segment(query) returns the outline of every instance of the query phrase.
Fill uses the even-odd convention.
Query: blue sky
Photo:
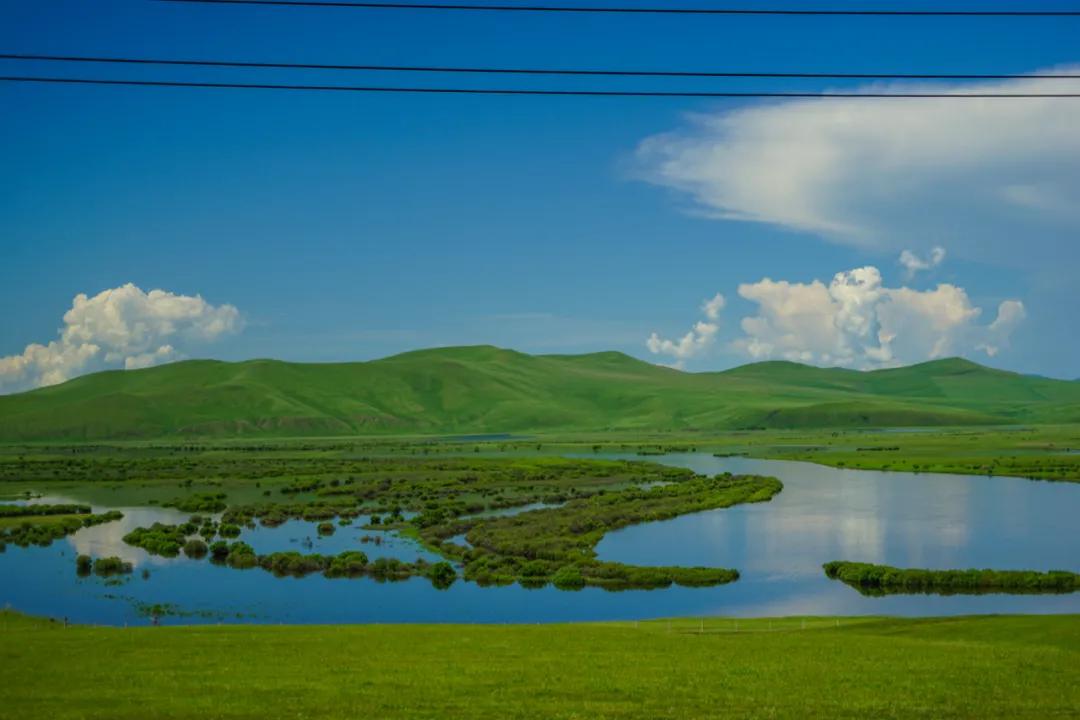
[[[123,312],[159,323],[146,341],[94,340],[104,350],[72,375],[169,346],[163,357],[278,358],[311,361],[366,359],[425,346],[486,342],[538,353],[613,349],[695,370],[722,368],[769,356],[868,367],[958,353],[999,367],[1078,378],[1078,218],[1071,208],[1080,174],[1080,100],[1042,101],[1018,112],[988,105],[921,108],[907,104],[851,108],[856,130],[835,160],[835,111],[758,101],[382,96],[0,84],[0,306],[0,358],[24,357],[14,389],[29,385],[27,345],[56,341],[74,297],[132,284],[237,308],[241,319],[220,332],[194,325],[182,334],[143,298]],[[0,1],[0,47],[7,52],[364,63],[873,72],[1027,72],[1075,63],[1080,20],[621,17],[216,7],[135,1]],[[398,76],[61,66],[0,61],[6,74],[420,84],[597,87],[601,80]],[[857,83],[747,80],[725,83],[733,89],[836,89]],[[605,81],[605,87],[713,88],[717,82]],[[898,260],[905,249],[931,267],[911,273]],[[726,301],[714,319],[699,307],[719,292]],[[783,315],[821,301],[824,315]],[[672,346],[653,354],[646,343],[652,333]],[[670,351],[696,323],[705,323],[681,350]],[[942,330],[934,322],[960,306],[954,324]],[[879,276],[854,275],[833,276],[869,265]],[[938,142],[939,156],[915,157]],[[833,323],[817,336],[805,328]],[[980,7],[1017,7],[987,0]]]

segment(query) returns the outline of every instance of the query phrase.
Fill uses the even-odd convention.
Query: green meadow
[[[915,619],[871,618],[684,619],[652,622],[557,625],[218,626],[122,628],[73,627],[8,612],[0,615],[0,671],[5,679],[0,717],[11,718],[359,718],[712,718],[1031,718],[1074,717],[1080,714],[1080,616],[996,616]]]

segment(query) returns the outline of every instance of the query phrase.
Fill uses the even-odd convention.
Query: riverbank
[[[459,717],[638,718],[753,717],[1069,717],[1080,713],[1080,616],[988,616],[908,619],[880,618],[685,619],[630,623],[480,626],[476,625],[215,626],[116,628],[76,626],[5,612],[0,614],[0,667],[5,683],[0,718],[104,718],[193,717],[212,718]]]

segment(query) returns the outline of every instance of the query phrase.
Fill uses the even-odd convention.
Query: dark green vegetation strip
[[[428,625],[322,626],[210,626],[119,628],[72,627],[0,613],[0,671],[5,679],[0,717],[29,719],[253,718],[593,718],[1029,718],[1074,717],[1080,713],[1080,616],[1018,616],[924,619],[786,619],[736,621],[712,618],[640,623],[525,626]]]
[[[24,547],[31,545],[47,546],[54,540],[75,532],[79,529],[121,519],[124,515],[119,511],[114,510],[99,514],[53,514],[9,517],[0,519],[0,551],[3,551],[8,543]]]
[[[91,572],[102,577],[108,577],[116,575],[130,574],[133,570],[133,564],[115,556],[93,559],[89,555],[81,554],[76,557],[76,570],[78,575],[87,577]]]
[[[1080,574],[1066,571],[1007,571],[987,569],[947,570],[902,569],[889,566],[855,562],[833,561],[823,565],[827,577],[841,581],[868,595],[905,594],[921,593],[952,594],[1010,593],[1015,594],[1046,593],[1066,593],[1080,590]]]
[[[783,362],[758,363],[718,373],[683,373],[615,353],[534,356],[485,346],[423,350],[365,363],[302,364],[263,360],[245,362],[191,361],[134,371],[113,371],[81,377],[61,385],[0,398],[0,439],[8,441],[179,438],[279,437],[589,431],[593,432],[720,431],[732,429],[975,425],[1080,422],[1080,384],[990,369],[958,358],[875,372],[818,368]]]
[[[87,514],[91,513],[91,507],[87,505],[73,504],[46,504],[24,505],[8,505],[0,504],[0,518],[26,517],[56,515],[64,515]]]

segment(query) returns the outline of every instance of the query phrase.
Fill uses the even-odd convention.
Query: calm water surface
[[[591,588],[576,592],[518,587],[484,588],[458,580],[449,590],[436,590],[424,578],[385,584],[369,579],[279,578],[259,569],[241,571],[183,558],[163,559],[124,544],[120,538],[136,526],[185,520],[189,514],[161,508],[122,508],[124,520],[82,530],[45,548],[9,547],[0,557],[0,602],[24,611],[94,623],[145,624],[150,621],[138,611],[141,604],[172,604],[186,613],[162,622],[342,623],[349,622],[540,622],[708,615],[861,614],[952,614],[1005,612],[1080,612],[1080,595],[897,596],[870,599],[822,575],[821,563],[836,559],[936,568],[1063,569],[1080,571],[1080,485],[988,477],[842,470],[794,462],[712,457],[704,454],[674,454],[646,459],[710,474],[726,471],[775,475],[786,487],[771,502],[700,513],[612,532],[597,546],[600,558],[638,564],[715,565],[740,569],[739,582],[714,588],[612,592]],[[263,553],[279,550],[332,553],[357,547],[372,556],[437,559],[408,540],[383,532],[383,544],[360,543],[361,536],[377,534],[352,524],[327,537],[317,536],[315,523],[292,520],[279,527],[245,530],[241,538]],[[136,564],[135,574],[118,584],[74,575],[74,556],[81,553],[119,556]],[[639,459],[633,456],[587,454],[591,457]],[[38,502],[74,501],[78,499],[49,497]]]

